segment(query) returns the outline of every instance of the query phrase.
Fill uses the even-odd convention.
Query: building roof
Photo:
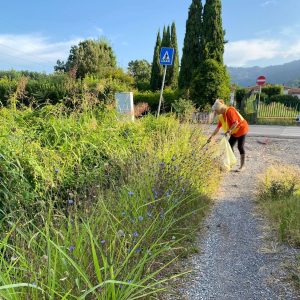
[[[288,94],[290,95],[294,95],[297,94],[298,95],[299,94],[300,96],[300,88],[292,88],[288,90]]]

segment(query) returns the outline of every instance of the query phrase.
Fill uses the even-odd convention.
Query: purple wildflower
[[[71,252],[74,251],[75,247],[76,246],[71,245],[69,248],[70,253]]]
[[[128,194],[131,198],[134,194],[132,191],[129,191]]]
[[[106,242],[105,240],[101,240],[100,242],[103,246]]]
[[[138,253],[142,252],[141,251],[141,248],[139,247],[137,248],[136,248],[135,252]]]
[[[144,217],[143,219],[143,216],[140,216],[138,217],[139,221],[143,221]]]
[[[68,205],[73,205],[74,204],[74,200],[72,199],[68,199]]]
[[[139,235],[139,233],[137,232],[135,232],[133,233],[134,237],[138,237]]]

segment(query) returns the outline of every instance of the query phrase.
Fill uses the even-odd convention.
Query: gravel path
[[[204,230],[196,240],[201,252],[182,262],[187,269],[192,269],[192,273],[180,282],[180,286],[176,296],[171,296],[170,299],[220,299],[224,300],[231,299],[237,300],[252,299],[300,299],[300,294],[295,291],[291,283],[287,280],[288,276],[286,267],[300,251],[287,246],[277,243],[273,233],[269,230],[265,220],[257,211],[254,202],[254,193],[257,180],[256,175],[265,169],[268,165],[285,162],[300,165],[299,144],[300,140],[288,140],[257,138],[248,138],[247,145],[247,171],[241,173],[229,172],[222,184],[214,205],[204,224]]]

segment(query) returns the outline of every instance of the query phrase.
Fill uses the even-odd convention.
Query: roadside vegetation
[[[269,217],[278,233],[279,239],[299,248],[300,244],[300,171],[299,167],[288,165],[277,166],[279,165],[268,168],[260,177],[258,185],[257,197],[258,203],[261,208],[266,214]],[[300,288],[300,257],[298,257],[297,265],[290,268],[296,283]]]
[[[267,169],[265,173],[261,175],[258,187],[258,199],[259,203],[272,219],[277,227],[281,240],[291,242],[300,247],[300,168],[293,166],[282,166],[273,166]]]
[[[189,251],[186,241],[193,239],[193,232],[209,204],[209,197],[215,189],[219,172],[217,160],[212,154],[214,149],[200,149],[206,139],[199,130],[180,123],[171,116],[156,117],[148,116],[134,123],[123,121],[113,110],[106,106],[72,110],[61,104],[35,109],[28,108],[20,110],[4,108],[0,110],[1,127],[0,132],[1,155],[0,168],[1,183],[0,190],[1,203],[0,264],[0,299],[144,299],[156,295],[165,287],[164,282],[179,274],[171,274],[165,270],[178,256]]]

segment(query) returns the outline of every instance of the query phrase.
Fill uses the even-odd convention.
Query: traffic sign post
[[[264,76],[259,76],[256,81],[256,84],[260,87],[259,92],[259,96],[257,106],[257,116],[258,114],[259,107],[261,94],[262,88],[262,87],[266,82],[266,77]]]
[[[160,95],[158,110],[157,115],[158,116],[160,115],[160,111],[162,102],[163,94],[164,87],[166,74],[168,64],[170,66],[172,66],[173,62],[174,52],[174,48],[161,47],[160,58],[160,64],[164,66],[163,78],[162,83]]]

